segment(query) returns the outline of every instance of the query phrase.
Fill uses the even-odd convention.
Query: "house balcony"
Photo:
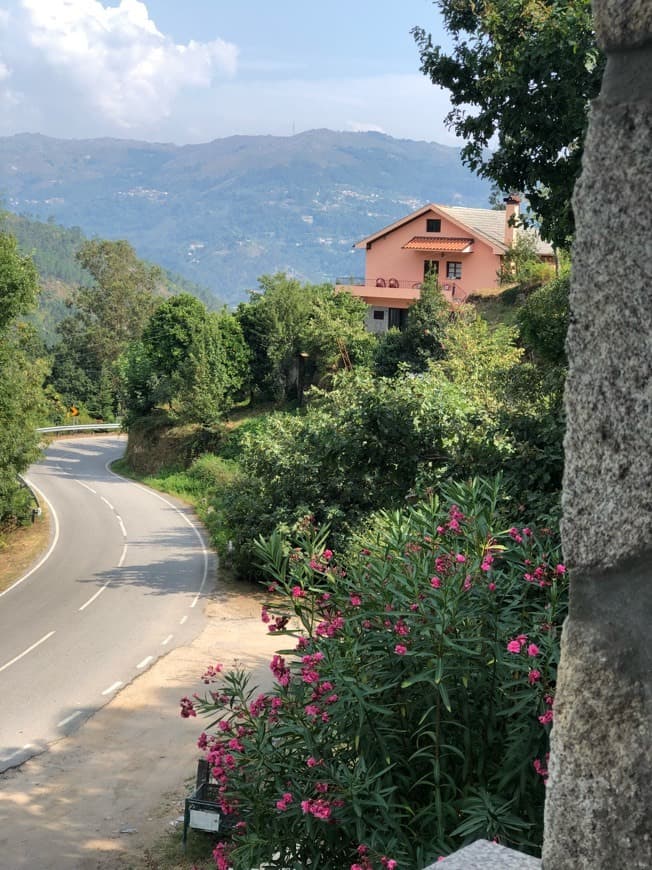
[[[422,283],[399,279],[393,277],[387,278],[383,277],[369,278],[351,276],[346,278],[335,278],[336,289],[344,290],[362,299],[370,305],[387,307],[406,308],[419,298]],[[447,300],[453,304],[464,302],[467,294],[458,281],[450,280],[440,281],[440,289]]]

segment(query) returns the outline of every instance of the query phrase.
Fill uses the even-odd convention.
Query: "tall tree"
[[[147,412],[157,405],[164,405],[184,422],[212,423],[229,410],[237,394],[241,392],[248,377],[248,351],[239,325],[233,316],[225,312],[220,313],[208,312],[202,302],[188,294],[183,293],[162,303],[151,317],[143,333],[142,342],[131,345],[125,357],[124,376],[130,411],[135,414]]]
[[[250,292],[250,301],[239,306],[236,314],[252,356],[251,368],[253,386],[264,396],[283,401],[298,386],[297,365],[300,354],[307,353],[309,357],[306,373],[306,384],[312,379],[319,380],[337,366],[345,349],[352,364],[365,363],[370,359],[374,339],[364,329],[366,306],[346,293],[337,293],[331,284],[316,285],[304,284],[282,273],[273,275],[264,275],[259,280],[260,290]]]
[[[39,437],[36,431],[44,406],[42,386],[45,369],[43,360],[33,358],[29,352],[33,345],[28,330],[23,340],[24,331],[19,328],[15,318],[34,307],[38,294],[38,276],[31,259],[21,254],[13,237],[0,232],[0,527],[23,519],[28,508],[28,501],[17,477],[39,454],[38,445]]]
[[[599,91],[604,61],[595,41],[589,0],[436,0],[453,43],[451,53],[433,44],[432,36],[420,27],[412,31],[419,49],[422,70],[433,83],[449,90],[453,108],[447,117],[447,124],[467,143],[461,152],[465,163],[480,174],[494,181],[502,191],[520,191],[526,196],[541,224],[542,235],[558,247],[567,247],[574,227],[570,196],[579,173],[589,102]]]
[[[131,342],[139,339],[149,318],[161,300],[154,292],[162,279],[161,270],[138,259],[131,245],[125,241],[92,240],[84,243],[77,255],[78,262],[92,275],[95,284],[78,288],[70,301],[73,312],[56,327],[61,339],[55,350],[52,380],[58,391],[71,402],[82,402],[91,413],[105,417],[117,411],[120,381],[116,362]]]

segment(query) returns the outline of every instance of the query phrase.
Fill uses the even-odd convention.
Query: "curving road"
[[[27,478],[46,500],[53,516],[53,540],[44,561],[0,596],[0,772],[46,749],[49,743],[75,730],[124,686],[166,652],[193,639],[205,625],[199,597],[206,591],[212,561],[189,510],[146,488],[113,474],[106,466],[124,452],[125,441],[120,435],[56,441],[47,450],[44,460],[31,468]]]

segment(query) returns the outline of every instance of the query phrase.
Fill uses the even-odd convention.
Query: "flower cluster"
[[[217,721],[197,741],[210,764],[222,812],[238,820],[228,844],[215,853],[216,866],[247,870],[258,865],[347,867],[351,870],[394,870],[418,866],[417,844],[433,841],[433,860],[459,846],[459,806],[473,805],[479,791],[497,805],[492,818],[500,819],[500,807],[511,800],[510,814],[488,830],[485,811],[474,824],[464,821],[465,836],[499,838],[517,845],[541,834],[550,724],[552,720],[559,635],[567,604],[567,575],[554,538],[531,525],[506,528],[490,511],[499,499],[477,485],[457,488],[445,509],[433,498],[395,515],[382,515],[368,537],[353,546],[344,570],[324,544],[297,546],[278,537],[258,546],[259,561],[267,567],[270,597],[261,614],[267,630],[291,640],[271,658],[272,688],[261,693],[243,669],[226,672],[217,664],[207,669],[203,679],[212,685],[205,700],[182,699],[182,716],[206,713]],[[523,758],[529,758],[528,775],[523,775]],[[422,772],[436,769],[437,779]]]

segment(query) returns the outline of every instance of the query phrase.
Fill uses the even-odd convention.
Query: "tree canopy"
[[[325,376],[334,372],[346,355],[352,364],[370,360],[375,339],[364,328],[366,305],[349,294],[336,292],[331,284],[304,284],[282,273],[273,275],[263,275],[259,280],[259,290],[250,292],[250,301],[237,307],[237,317],[252,354],[251,372],[253,386],[264,396],[280,400],[287,398],[296,387],[296,366],[300,354],[308,354],[308,364],[306,368],[306,382],[319,381]]]
[[[451,52],[433,44],[432,36],[418,26],[413,32],[421,58],[421,70],[433,83],[448,90],[453,107],[446,122],[467,143],[462,150],[463,161],[481,175],[493,180],[502,191],[519,191],[525,195],[540,222],[542,235],[558,247],[567,247],[574,229],[571,196],[580,168],[589,102],[599,91],[604,61],[594,39],[590,0],[436,0],[453,43]]]
[[[42,384],[46,366],[43,361],[32,357],[31,352],[32,345],[30,331],[21,329],[16,321],[17,317],[28,312],[38,297],[38,280],[36,270],[30,258],[21,254],[13,237],[0,232],[0,527],[12,522],[24,519],[29,507],[29,495],[21,486],[17,475],[24,471],[38,456],[39,435],[36,431],[43,409]]]
[[[249,355],[240,327],[234,316],[226,312],[208,312],[202,302],[188,294],[182,293],[163,302],[151,316],[143,332],[141,341],[133,342],[120,360],[121,376],[130,417],[146,414],[158,405],[166,408],[170,415],[184,422],[213,423],[229,410],[247,382]]]
[[[55,387],[68,403],[82,403],[92,415],[108,418],[118,410],[119,378],[116,368],[117,360],[131,342],[139,339],[150,316],[161,301],[154,293],[163,276],[161,270],[138,259],[131,245],[125,241],[92,240],[84,243],[77,254],[78,261],[93,277],[95,284],[81,287],[73,294],[70,305],[73,312],[56,327],[61,339],[55,349],[52,380]]]

